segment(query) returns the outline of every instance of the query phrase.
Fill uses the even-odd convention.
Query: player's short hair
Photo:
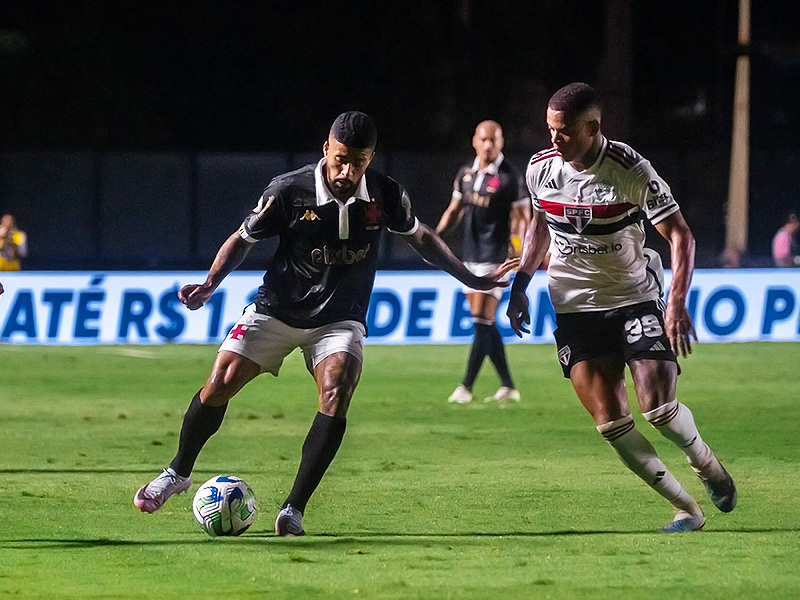
[[[333,123],[330,130],[330,136],[346,146],[353,148],[375,148],[377,140],[377,130],[374,123],[370,117],[363,112],[355,111],[349,111],[339,115]]]
[[[572,116],[577,116],[590,109],[595,108],[602,111],[602,106],[599,95],[594,88],[585,83],[577,82],[566,85],[553,94],[548,103],[548,108],[557,111],[562,111]]]

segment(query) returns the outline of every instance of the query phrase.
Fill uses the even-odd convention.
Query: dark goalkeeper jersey
[[[394,180],[372,169],[367,169],[352,197],[345,202],[335,199],[325,184],[322,173],[324,161],[274,178],[262,195],[256,207],[241,225],[240,234],[247,241],[252,242],[279,235],[279,244],[269,264],[255,302],[257,312],[272,315],[293,327],[310,328],[345,320],[365,321],[377,265],[380,236],[384,228],[400,234],[413,234],[418,226],[407,192]]]
[[[452,195],[461,199],[464,207],[464,231],[462,251],[462,259],[466,262],[490,263],[499,264],[507,258],[510,238],[510,217],[512,204],[519,202],[531,203],[522,174],[501,156],[485,170],[478,170],[477,161],[463,165],[456,174]]]

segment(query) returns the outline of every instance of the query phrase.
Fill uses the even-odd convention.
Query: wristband
[[[511,290],[511,294],[518,292],[524,294],[533,276],[519,270],[516,274],[512,284]]]

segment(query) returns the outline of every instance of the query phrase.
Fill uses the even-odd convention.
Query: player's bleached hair
[[[594,88],[585,83],[579,82],[574,82],[563,87],[553,94],[548,103],[548,107],[553,110],[562,111],[570,115],[577,116],[592,108],[595,108],[602,112],[602,105],[598,94]]]
[[[337,140],[346,146],[359,149],[368,148],[375,148],[377,140],[377,130],[371,118],[363,112],[355,111],[349,111],[339,115],[334,122],[330,130],[330,136]]]

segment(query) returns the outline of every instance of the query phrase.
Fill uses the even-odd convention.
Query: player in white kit
[[[625,365],[630,369],[639,406],[645,419],[667,438],[679,446],[719,510],[729,512],[736,506],[737,494],[733,480],[699,434],[690,410],[676,399],[678,368],[676,356],[688,356],[695,331],[684,304],[693,272],[695,241],[667,184],[641,155],[626,145],[603,137],[600,128],[602,110],[597,92],[585,83],[572,83],[557,91],[549,101],[546,120],[554,147],[533,155],[525,175],[533,201],[534,215],[523,245],[522,261],[511,292],[507,313],[514,331],[521,336],[530,320],[526,287],[549,249],[549,291],[556,314],[556,344],[564,375],[570,379],[579,398],[596,423],[597,429],[615,450],[623,463],[674,506],[675,518],[661,529],[667,533],[701,530],[705,523],[703,511],[665,466],[648,440],[634,426],[625,385]],[[666,308],[663,301],[663,272],[659,255],[645,246],[645,217],[670,244],[672,279]]]

